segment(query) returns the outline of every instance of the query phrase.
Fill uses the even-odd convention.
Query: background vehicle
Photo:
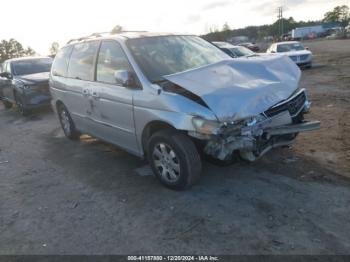
[[[236,45],[241,46],[242,46],[247,48],[254,52],[259,52],[260,50],[260,49],[255,43],[247,42],[245,43],[240,43]]]
[[[0,77],[0,100],[2,96],[2,87],[6,84],[6,80],[5,80]],[[1,62],[0,67],[0,75],[3,71],[3,65]]]
[[[50,96],[48,82],[52,59],[47,57],[28,57],[24,58],[18,58],[7,60],[3,63],[3,71],[0,75],[1,97],[2,101],[6,108],[11,108],[13,104],[16,104],[21,114],[26,115],[31,109],[50,104]]]
[[[280,42],[272,44],[267,50],[266,53],[282,53],[290,57],[297,65],[302,67],[311,68],[312,66],[312,52],[303,46],[300,42],[294,41],[288,41],[286,42]]]
[[[208,42],[196,36],[147,33],[124,32],[116,35],[96,35],[72,41],[56,55],[51,72],[50,85],[53,109],[57,111],[60,123],[66,136],[71,139],[77,139],[81,133],[86,133],[116,145],[135,155],[147,158],[155,174],[162,184],[173,189],[182,189],[190,187],[199,179],[201,171],[201,152],[223,161],[231,157],[234,152],[239,152],[243,158],[253,161],[273,147],[289,144],[296,137],[296,133],[318,128],[319,123],[301,122],[303,114],[308,111],[310,105],[304,90],[296,90],[301,72],[286,56],[266,56],[249,59],[233,59]],[[274,70],[266,69],[273,63]]]
[[[325,31],[324,30],[322,25],[315,25],[317,26],[302,27],[293,29],[291,32],[291,38],[294,40],[298,40],[307,39],[310,34],[313,34],[318,35]]]
[[[212,43],[223,51],[230,56],[234,58],[241,57],[246,56],[244,57],[251,56],[255,56],[256,54],[254,52],[243,46],[235,46],[230,44],[226,42],[212,42]]]

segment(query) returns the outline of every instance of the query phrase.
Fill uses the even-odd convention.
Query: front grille
[[[306,60],[308,57],[308,55],[301,55],[300,58],[301,61]]]
[[[297,61],[297,58],[299,57],[295,56],[290,56],[290,59],[294,61]]]
[[[271,117],[276,115],[284,111],[288,110],[291,116],[294,117],[301,109],[304,105],[306,100],[306,96],[305,92],[301,92],[301,93],[297,95],[291,99],[277,106],[271,108],[264,112],[267,117]]]

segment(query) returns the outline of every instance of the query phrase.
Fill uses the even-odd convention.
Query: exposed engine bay
[[[254,161],[266,153],[273,148],[289,145],[295,139],[299,132],[304,132],[319,129],[320,125],[319,121],[307,122],[304,121],[304,114],[308,113],[310,106],[305,90],[302,89],[287,100],[280,103],[272,107],[261,114],[257,117],[249,118],[241,121],[229,123],[226,122],[221,126],[216,135],[207,136],[207,137],[192,133],[190,135],[207,141],[204,151],[208,154],[217,159],[224,160],[230,157],[237,150],[242,158],[249,161]]]

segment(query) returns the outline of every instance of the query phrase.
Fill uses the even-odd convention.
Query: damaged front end
[[[320,122],[304,122],[304,114],[308,112],[311,107],[305,89],[298,90],[298,85],[301,75],[301,70],[286,56],[266,56],[253,58],[224,60],[214,64],[175,74],[164,76],[167,80],[192,93],[197,97],[215,114],[217,121],[208,121],[200,117],[194,117],[192,122],[195,131],[189,131],[189,135],[203,141],[205,145],[203,150],[210,155],[221,160],[226,160],[237,150],[244,159],[254,161],[272,148],[280,146],[288,145],[294,140],[298,133],[314,130],[320,127]]]
[[[221,160],[225,160],[231,157],[234,152],[238,152],[243,159],[250,161],[254,161],[266,153],[273,148],[290,145],[299,133],[315,130],[320,128],[320,122],[316,121],[310,122],[304,121],[304,114],[308,112],[310,108],[310,103],[307,98],[306,91],[303,89],[294,94],[288,99],[279,103],[265,111],[255,117],[251,117],[243,120],[231,122],[225,122],[218,124],[211,123],[201,126],[202,129],[196,129],[200,132],[188,132],[191,136],[205,141],[205,145],[204,149],[205,153],[213,157]],[[198,127],[198,123],[193,125]]]

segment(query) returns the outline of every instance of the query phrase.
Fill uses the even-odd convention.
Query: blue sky
[[[165,32],[178,32],[198,34],[204,33],[212,27],[221,28],[226,21],[231,28],[238,28],[250,25],[257,25],[271,23],[276,20],[278,6],[284,6],[284,17],[292,16],[297,20],[310,20],[321,19],[324,13],[337,5],[344,4],[350,5],[350,0],[221,0],[121,0],[58,0],[54,1],[48,0],[14,0],[1,2],[1,20],[0,39],[16,38],[25,46],[30,46],[43,55],[47,54],[52,41],[56,41],[63,46],[69,39],[87,35],[93,32],[109,31],[114,25],[118,24],[129,30],[141,30]]]

